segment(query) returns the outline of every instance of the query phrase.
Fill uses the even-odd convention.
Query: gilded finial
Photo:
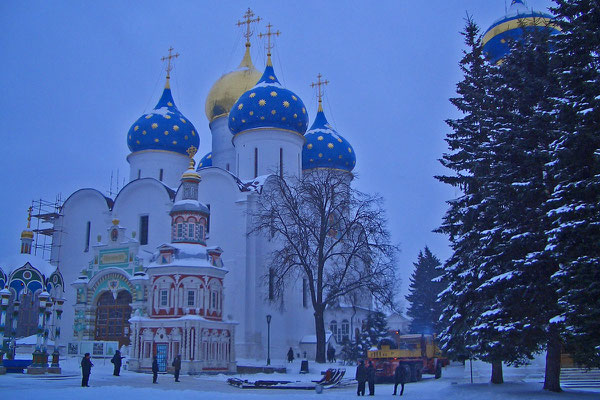
[[[195,164],[193,157],[194,157],[197,152],[197,148],[195,146],[191,146],[185,151],[188,153],[190,160],[190,168],[193,168]]]
[[[27,229],[30,229],[30,224],[33,208],[31,205],[28,209],[27,225]]]
[[[323,90],[325,85],[328,85],[329,81],[327,80],[321,81],[322,75],[320,72],[317,76],[317,83],[311,83],[311,88],[317,87],[318,107],[318,111],[323,111],[322,104],[322,98],[324,94]]]
[[[268,23],[267,26],[267,33],[259,33],[259,38],[267,37],[267,47],[266,45],[267,53],[267,65],[272,66],[271,59],[271,51],[273,47],[273,45],[271,42],[271,36],[279,36],[281,31],[277,30],[276,32],[272,32],[271,29],[273,27],[272,24]]]
[[[174,50],[171,46],[168,51],[169,51],[169,55],[161,58],[161,61],[168,61],[166,69],[167,74],[166,77],[167,81],[166,86],[166,88],[169,88],[170,84],[169,86],[170,73],[173,68],[171,64],[171,60],[175,58],[179,57],[180,53],[172,54],[173,49]]]
[[[238,21],[236,25],[239,27],[243,26],[241,25],[246,25],[246,31],[243,35],[246,39],[246,47],[250,47],[250,37],[251,37],[253,33],[250,28],[250,24],[255,22],[257,23],[262,20],[261,19],[258,15],[256,19],[252,19],[255,15],[252,10],[248,8],[244,15],[244,20],[240,21]]]
[[[116,218],[112,220],[113,225],[116,226],[119,224],[120,220]]]

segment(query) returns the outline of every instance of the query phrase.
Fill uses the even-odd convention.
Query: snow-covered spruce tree
[[[487,219],[486,208],[486,189],[489,179],[491,151],[491,132],[494,127],[494,114],[496,110],[490,92],[490,65],[485,60],[479,38],[480,34],[479,26],[468,16],[463,33],[466,47],[460,66],[465,78],[457,84],[457,97],[450,99],[451,103],[463,114],[461,118],[446,120],[452,131],[446,136],[449,152],[444,154],[440,162],[453,173],[449,175],[435,177],[440,181],[454,187],[463,194],[457,198],[448,201],[448,207],[442,224],[437,231],[448,235],[453,252],[444,265],[442,279],[447,287],[437,296],[443,308],[440,319],[440,343],[447,356],[453,359],[464,360],[471,357],[477,357],[472,348],[472,337],[467,337],[467,333],[474,324],[475,317],[485,312],[476,296],[476,290],[480,283],[478,275],[478,267],[481,262],[481,233],[493,229],[492,222]],[[493,376],[497,376],[502,360],[493,363]]]
[[[563,94],[556,102],[560,135],[553,144],[552,161],[548,165],[548,172],[556,182],[547,205],[552,225],[548,231],[548,254],[559,268],[554,277],[559,287],[559,300],[564,310],[553,320],[557,330],[561,330],[569,352],[576,362],[591,367],[600,367],[600,154],[600,2],[593,0],[555,0],[557,5],[553,10],[563,33],[556,37],[555,47]]]
[[[385,314],[379,311],[369,313],[363,328],[363,333],[361,336],[365,338],[365,346],[367,350],[374,346],[377,346],[380,340],[385,337],[389,335],[387,322]]]
[[[409,295],[405,298],[411,303],[406,313],[412,320],[410,326],[410,333],[424,333],[429,334],[438,333],[437,326],[441,312],[441,305],[437,300],[438,294],[444,289],[443,284],[439,278],[441,273],[439,269],[441,263],[439,259],[431,253],[430,249],[426,246],[423,251],[419,251],[417,262],[412,264],[416,267],[410,279]]]
[[[471,348],[482,360],[491,361],[500,359],[511,365],[519,365],[527,362],[549,342],[548,322],[557,310],[556,289],[551,282],[551,276],[556,270],[555,265],[543,254],[546,243],[545,229],[547,222],[544,207],[551,185],[545,171],[549,156],[549,147],[555,132],[554,99],[558,89],[558,83],[552,67],[549,49],[549,31],[525,31],[522,40],[511,43],[511,51],[492,75],[495,82],[490,86],[497,109],[492,137],[492,161],[490,165],[490,181],[486,191],[487,218],[493,221],[493,228],[483,233],[481,244],[481,257],[477,273],[481,283],[476,292],[480,313],[468,333],[468,342],[473,343]]]

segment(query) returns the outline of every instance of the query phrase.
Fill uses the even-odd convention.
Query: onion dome
[[[193,125],[178,109],[175,105],[170,88],[169,77],[167,77],[166,84],[162,95],[155,108],[148,113],[141,116],[131,127],[128,133],[128,146],[131,152],[135,152],[147,150],[158,150],[169,151],[187,155],[186,151],[190,146],[199,147],[199,137],[196,129]]]
[[[335,131],[328,122],[320,104],[319,109],[313,124],[305,134],[306,142],[304,145],[302,153],[302,166],[303,170],[318,168],[336,169],[351,172],[356,164],[356,157],[353,149],[349,142]]]
[[[511,5],[506,15],[493,23],[484,34],[482,39],[483,49],[492,63],[496,63],[503,59],[510,51],[509,41],[514,40],[518,40],[522,38],[524,30],[545,29],[550,29],[553,34],[559,33],[561,28],[551,23],[553,17],[549,14],[531,10],[527,8],[524,0],[512,0]]]
[[[254,86],[261,77],[261,73],[254,67],[250,54],[250,42],[246,43],[246,50],[243,58],[237,69],[221,76],[214,84],[211,88],[206,99],[205,106],[205,112],[207,117],[210,122],[219,117],[228,115],[232,107],[238,98],[245,92]]]
[[[307,128],[308,122],[308,117],[305,106],[301,99],[291,91],[283,87],[276,77],[269,57],[264,73],[256,85],[241,96],[234,105],[229,115],[229,128],[233,134],[252,129],[271,128],[291,131],[303,135]]]
[[[201,169],[202,168],[211,167],[212,165],[212,152],[209,152],[202,158],[198,164],[197,171]]]

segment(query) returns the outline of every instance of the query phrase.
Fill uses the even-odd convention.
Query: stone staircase
[[[562,368],[560,378],[562,387],[567,388],[600,388],[600,369],[595,369],[587,370],[584,368]]]

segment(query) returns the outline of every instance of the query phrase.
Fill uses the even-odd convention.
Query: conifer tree
[[[382,338],[386,337],[389,333],[385,314],[379,311],[369,313],[365,323],[363,327],[363,332],[361,336],[364,338],[363,343],[364,350],[367,350],[374,346],[376,346]]]
[[[437,296],[443,289],[443,284],[439,278],[441,273],[439,269],[441,263],[439,259],[431,253],[430,249],[426,246],[423,251],[419,251],[417,262],[412,264],[416,267],[410,279],[409,295],[405,298],[411,303],[406,314],[412,318],[410,326],[410,333],[425,333],[430,334],[437,333],[437,326],[441,311],[441,305],[437,300]]]
[[[556,329],[561,330],[566,341],[567,349],[576,362],[592,367],[600,367],[600,150],[600,30],[600,2],[592,0],[555,0],[557,5],[553,10],[562,29],[562,34],[556,37],[555,47],[561,86],[564,92],[555,102],[558,111],[559,136],[552,147],[552,162],[548,164],[548,172],[556,182],[547,204],[549,217],[552,224],[548,232],[547,254],[560,269],[554,276],[559,288],[559,300],[564,310],[553,319]]]
[[[545,171],[549,156],[549,147],[555,131],[553,98],[557,95],[558,82],[552,66],[549,48],[549,30],[525,31],[522,39],[511,43],[511,52],[494,71],[493,97],[497,109],[492,139],[492,161],[490,165],[490,181],[486,193],[488,217],[493,227],[482,235],[481,254],[478,275],[482,282],[476,291],[480,311],[468,335],[474,350],[482,360],[491,361],[500,359],[509,364],[516,365],[527,363],[549,340],[548,321],[556,309],[555,287],[551,284],[551,276],[557,269],[543,254],[546,243],[545,230],[546,220],[544,206],[551,184]]]
[[[453,252],[444,265],[442,278],[447,287],[440,293],[438,298],[442,305],[442,312],[440,320],[440,342],[443,349],[450,358],[463,360],[474,356],[467,337],[467,332],[474,324],[475,316],[482,313],[476,300],[475,291],[480,284],[477,270],[480,263],[480,249],[482,233],[492,228],[486,220],[485,188],[488,184],[490,162],[491,134],[494,124],[493,116],[495,111],[489,88],[490,66],[485,60],[479,39],[480,33],[479,26],[468,16],[463,34],[467,48],[460,63],[460,67],[464,75],[463,80],[457,84],[457,97],[450,99],[453,105],[463,114],[461,118],[446,120],[452,131],[446,136],[449,152],[444,154],[440,161],[444,166],[452,171],[452,175],[436,176],[438,180],[454,187],[463,193],[458,198],[448,201],[449,206],[438,232],[448,234]],[[492,367],[498,369],[498,362]]]

